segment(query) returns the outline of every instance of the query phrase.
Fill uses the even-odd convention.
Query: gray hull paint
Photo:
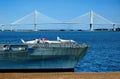
[[[78,62],[78,61],[85,52],[87,49],[87,47],[72,48],[70,47],[40,47],[38,48],[32,48],[31,50],[31,48],[24,51],[25,50],[21,51],[16,51],[18,50],[12,51],[0,51],[0,68],[5,69],[24,69],[23,66],[26,66],[27,69],[36,68],[37,70],[37,68],[42,69],[65,69],[74,68],[75,66]],[[6,63],[6,67],[5,65]]]

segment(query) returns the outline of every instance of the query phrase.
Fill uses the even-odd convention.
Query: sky
[[[62,21],[65,21],[70,20],[74,18],[90,11],[91,10],[92,10],[98,14],[105,17],[106,18],[115,23],[120,23],[120,0],[0,0],[0,24],[7,24],[13,22],[26,15],[36,10],[46,15]]]

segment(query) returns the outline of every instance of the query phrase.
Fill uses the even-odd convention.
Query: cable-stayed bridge
[[[2,27],[9,26],[11,27],[11,31],[12,31],[14,26],[27,25],[34,25],[34,31],[37,31],[38,30],[37,25],[45,24],[49,24],[62,23],[60,21],[48,16],[41,13],[37,11],[35,11],[31,13],[13,22],[9,24],[6,24],[2,25]],[[4,30],[3,28],[2,30]]]
[[[4,31],[4,27],[8,26],[11,27],[11,31],[12,31],[14,26],[25,25],[33,25],[34,27],[34,31],[37,31],[38,29],[37,25],[38,27],[38,25],[53,24],[67,24],[74,25],[76,24],[89,25],[90,29],[90,31],[93,31],[93,25],[112,25],[113,29],[114,31],[115,29],[115,25],[117,24],[107,19],[102,16],[101,16],[98,14],[92,11],[91,11],[80,16],[76,17],[71,20],[64,22],[60,21],[48,16],[41,13],[37,11],[35,11],[31,13],[13,22],[9,24],[1,24],[2,30],[3,31]]]
[[[111,21],[107,19],[102,16],[101,16],[98,14],[92,11],[89,12],[84,14],[73,19],[68,22],[69,23],[73,23],[80,24],[89,25],[90,27],[90,31],[93,31],[93,25],[113,25],[113,26],[116,24]],[[114,27],[114,29],[115,29],[115,28]]]

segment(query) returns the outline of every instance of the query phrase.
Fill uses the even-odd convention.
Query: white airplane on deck
[[[29,41],[24,41],[22,38],[21,40],[23,44],[35,44],[46,43],[53,44],[66,43],[72,43],[76,41],[72,40],[66,40],[62,39],[59,37],[57,37],[57,40],[52,41],[45,38],[41,39],[43,40],[37,39]]]
[[[59,38],[61,37],[56,37],[58,38],[56,39],[62,43],[72,43],[76,41],[73,40],[66,40]]]
[[[43,42],[45,43],[54,44],[60,43],[62,42],[55,40],[57,41],[52,41],[48,40],[45,38],[43,38]]]
[[[38,44],[42,42],[40,39],[37,39],[29,41],[24,41],[22,38],[21,40],[23,44]]]

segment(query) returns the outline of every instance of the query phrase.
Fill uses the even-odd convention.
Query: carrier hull
[[[74,68],[80,59],[85,53],[88,47],[89,46],[73,47],[53,47],[47,46],[49,47],[43,46],[41,46],[32,48],[27,45],[6,45],[11,47],[10,48],[9,50],[4,50],[0,49],[0,69],[74,69]],[[24,47],[24,50],[17,50],[20,49],[22,47]],[[5,46],[0,44],[1,48]]]

